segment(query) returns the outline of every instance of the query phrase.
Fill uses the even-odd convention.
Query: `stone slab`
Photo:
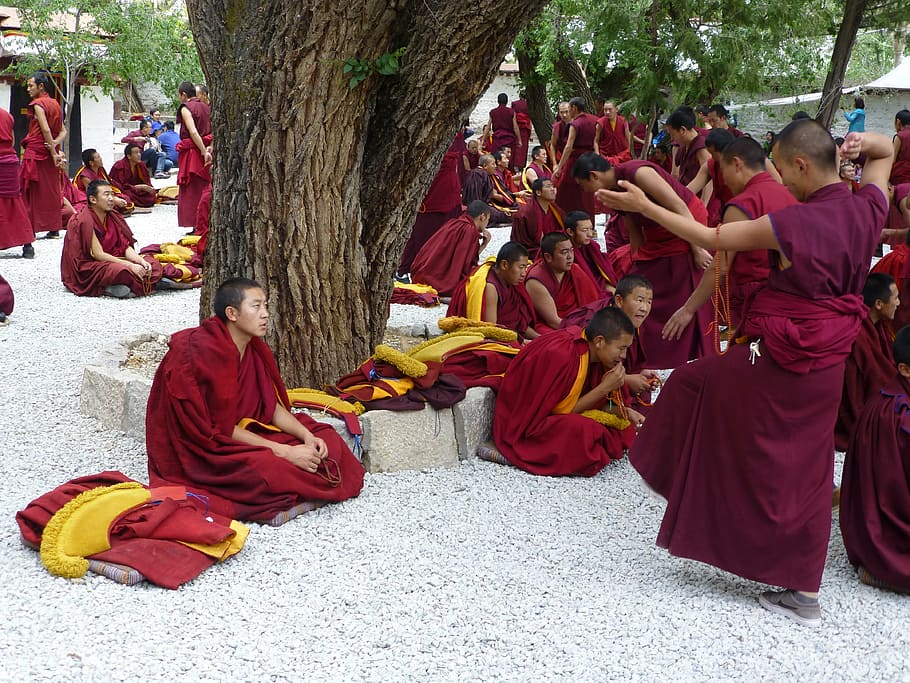
[[[365,449],[364,463],[368,472],[388,472],[412,469],[427,469],[456,466],[458,462],[458,451],[452,409],[435,410],[427,405],[422,411],[368,411],[359,418],[370,434],[369,447]]]
[[[455,431],[459,458],[463,460],[475,457],[478,444],[492,438],[492,425],[493,411],[495,404],[495,394],[492,389],[485,387],[475,387],[468,389],[465,399],[453,406],[453,413],[455,424]]]

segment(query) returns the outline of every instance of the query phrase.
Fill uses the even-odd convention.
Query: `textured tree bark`
[[[542,141],[548,141],[551,136],[555,115],[548,102],[547,95],[547,85],[545,79],[536,73],[538,61],[538,54],[536,46],[529,46],[526,42],[519,39],[515,45],[515,54],[519,67],[519,72],[522,84],[525,91],[529,113],[537,138]]]
[[[594,99],[590,86],[584,71],[569,49],[566,47],[562,49],[557,48],[557,53],[553,63],[554,69],[561,79],[572,88],[573,97],[580,97],[585,100],[588,113],[599,115],[603,114],[594,111],[595,106]]]
[[[214,155],[212,212],[200,316],[209,315],[212,292],[227,277],[240,275],[259,279],[269,294],[271,318],[268,340],[289,386],[320,386],[355,368],[383,338],[394,269],[422,199],[461,122],[491,82],[516,33],[542,8],[546,0],[529,0],[512,4],[507,14],[492,0],[479,0],[468,13],[458,4],[418,0],[356,0],[328,5],[294,0],[187,0],[189,16],[213,100]],[[407,48],[398,76],[373,75],[352,90],[341,66],[349,57],[371,60],[402,47]]]
[[[817,121],[826,128],[830,128],[838,111],[843,87],[844,78],[858,30],[861,24],[867,0],[846,0],[844,15],[835,42],[828,71],[816,117]]]

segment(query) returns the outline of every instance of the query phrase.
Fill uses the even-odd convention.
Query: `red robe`
[[[424,245],[414,259],[410,270],[412,282],[429,285],[435,288],[441,296],[451,296],[460,282],[476,267],[480,251],[479,232],[473,218],[466,213],[445,223]]]
[[[844,543],[849,560],[853,565],[864,568],[875,578],[903,591],[910,591],[910,474],[910,381],[897,375],[871,397],[862,412],[848,447],[843,469],[839,517]]]
[[[617,115],[615,126],[604,116],[598,119],[597,123],[601,131],[598,143],[599,153],[610,161],[612,166],[625,161],[631,160],[627,136],[628,132],[628,126],[623,116]]]
[[[895,366],[892,348],[894,338],[884,320],[874,324],[868,316],[863,322],[849,355],[846,360],[843,390],[835,428],[835,448],[840,451],[845,451],[863,408],[894,375]]]
[[[571,155],[564,165],[558,180],[556,201],[563,213],[567,214],[575,210],[583,211],[593,217],[595,213],[594,193],[584,192],[572,176],[572,170],[575,163],[581,155],[587,152],[594,151],[594,140],[596,132],[597,119],[589,114],[581,113],[567,125],[576,130]]]
[[[601,251],[600,246],[596,241],[592,240],[586,246],[574,246],[575,263],[580,267],[596,286],[601,297],[608,296],[607,286],[615,288],[618,278],[610,261],[605,254]]]
[[[91,182],[98,179],[104,180],[110,183],[115,194],[127,201],[126,205],[118,209],[119,212],[127,215],[132,212],[135,206],[123,193],[120,189],[113,184],[105,169],[102,166],[97,173],[90,168],[83,165],[77,171],[73,179],[73,183],[76,188],[84,193]]]
[[[490,133],[491,137],[489,152],[493,153],[499,150],[503,147],[508,146],[514,151],[516,146],[516,140],[513,123],[515,117],[515,113],[513,109],[505,105],[499,105],[490,112],[490,118],[492,125]]]
[[[543,235],[552,232],[561,231],[565,228],[563,216],[558,206],[551,204],[545,214],[537,198],[532,197],[524,204],[520,206],[518,212],[513,216],[513,220],[510,240],[520,243],[528,249],[531,262],[539,257],[540,242]]]
[[[696,176],[700,170],[701,164],[698,160],[697,156],[699,151],[706,148],[705,141],[705,136],[700,133],[686,146],[679,146],[676,151],[675,162],[679,170],[679,181],[684,185],[688,185]]]
[[[240,519],[266,520],[305,501],[342,501],[358,495],[362,487],[364,469],[332,427],[317,422],[302,413],[294,416],[308,429],[327,443],[329,455],[316,473],[307,472],[277,456],[268,448],[251,446],[231,439],[233,429],[244,417],[268,425],[278,400],[289,407],[287,394],[272,353],[260,338],[251,339],[242,360],[224,323],[212,316],[198,327],[180,331],[171,337],[169,350],[156,372],[148,403],[146,435],[150,485],[183,485],[210,496],[213,511]],[[282,443],[298,443],[292,436],[279,432],[262,431],[261,436]],[[334,486],[328,479],[340,472],[340,483]]]
[[[151,180],[147,166],[140,162],[133,167],[128,158],[124,157],[113,164],[109,174],[111,183],[119,188],[125,197],[137,206],[144,207],[153,207],[157,202],[157,191],[150,193],[144,193],[137,190],[135,186],[142,184],[151,186]]]
[[[573,263],[571,270],[563,274],[562,280],[558,280],[549,266],[543,261],[536,261],[527,271],[526,280],[537,280],[545,287],[553,299],[557,310],[557,314],[560,318],[564,318],[577,309],[599,299],[597,287],[594,283],[577,264]],[[553,329],[541,321],[535,326],[539,332],[549,332]]]
[[[0,311],[9,316],[13,312],[15,300],[13,290],[6,280],[0,275]]]
[[[520,138],[516,142],[510,162],[514,169],[520,170],[524,168],[527,161],[529,149],[529,142],[532,131],[532,124],[526,100],[521,99],[512,102],[512,108],[515,113],[516,120],[520,134]]]
[[[708,218],[708,225],[713,227],[721,222],[723,206],[731,200],[733,193],[726,184],[720,166],[715,161],[713,157],[709,157],[707,163],[709,176],[713,186],[712,194],[707,204]]]
[[[582,328],[573,327],[552,332],[528,343],[509,365],[501,384],[494,410],[493,423],[493,438],[497,448],[516,467],[536,475],[559,476],[577,475],[594,476],[611,461],[622,457],[624,448],[628,448],[634,438],[634,428],[629,427],[621,432],[570,411],[579,397],[595,386],[602,378],[602,368],[589,358],[588,343],[582,336]]]
[[[205,189],[211,182],[210,169],[204,165],[204,158],[197,148],[185,126],[181,125],[179,134],[180,140],[176,148],[178,153],[178,168],[177,183],[179,187],[178,200],[178,226],[183,227],[194,228],[198,204]],[[196,98],[191,98],[178,107],[177,120],[182,122],[181,111],[185,107],[192,115],[195,127],[204,144],[209,144],[212,132],[209,106]]]
[[[446,315],[461,317],[477,320],[485,320],[486,304],[484,293],[486,284],[492,284],[498,292],[496,325],[513,330],[522,338],[527,330],[535,324],[535,317],[533,305],[523,285],[508,286],[501,282],[493,269],[496,259],[490,259],[480,265],[471,275],[460,283],[453,293]]]
[[[463,202],[467,207],[472,201],[479,200],[491,206],[491,213],[490,224],[497,224],[510,223],[512,218],[492,204],[492,194],[495,189],[490,175],[483,168],[473,168],[466,177],[463,190]]]
[[[894,136],[900,140],[901,144],[900,151],[894,160],[890,176],[890,183],[895,186],[901,184],[910,182],[910,127],[905,127]]]
[[[62,282],[70,291],[79,296],[101,296],[107,286],[121,284],[128,286],[138,296],[149,293],[144,282],[136,278],[130,270],[131,263],[125,260],[121,263],[94,260],[91,255],[92,235],[97,237],[103,250],[110,255],[123,258],[127,247],[135,247],[135,239],[124,218],[114,211],[107,214],[103,225],[93,209],[87,204],[71,218],[67,228],[60,265]],[[150,286],[162,278],[161,264],[151,256],[144,256],[145,261],[152,265]]]
[[[32,243],[35,237],[27,207],[21,196],[19,177],[20,172],[19,159],[13,147],[13,131],[14,121],[12,115],[4,109],[0,108],[0,250]]]
[[[904,244],[895,248],[883,258],[872,268],[871,272],[883,272],[891,275],[895,279],[899,292],[899,297],[903,303],[896,310],[894,319],[889,326],[894,333],[910,324],[910,245]]]
[[[772,269],[768,286],[755,299],[743,332],[761,339],[755,356],[747,344],[736,345],[724,356],[709,356],[676,369],[664,386],[630,452],[630,460],[651,488],[668,500],[657,543],[675,555],[695,559],[758,582],[805,591],[818,591],[826,557],[830,532],[834,442],[833,431],[843,378],[843,366],[863,314],[860,294],[888,203],[879,189],[869,185],[855,194],[839,182],[816,191],[805,204],[791,206],[770,214],[777,239],[792,265],[786,269]]]
[[[63,117],[61,108],[57,101],[45,94],[31,101],[28,106],[29,130],[22,142],[23,152],[20,173],[20,180],[22,195],[28,209],[33,232],[56,231],[60,229],[62,194],[60,175],[50,152],[45,146],[44,138],[34,112],[36,106],[42,108],[52,137],[56,138],[62,129]],[[54,151],[59,151],[59,145]]]

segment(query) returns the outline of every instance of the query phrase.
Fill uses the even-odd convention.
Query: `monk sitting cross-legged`
[[[289,399],[271,351],[261,338],[266,335],[268,318],[266,294],[258,282],[235,277],[223,283],[214,294],[214,314],[199,326],[173,334],[169,350],[157,370],[148,402],[146,438],[151,486],[181,485],[209,496],[213,510],[240,519],[267,520],[304,502],[320,501],[337,502],[359,495],[365,470],[331,426],[289,412]]]
[[[544,235],[541,241],[541,250],[542,260],[537,261],[528,269],[526,277],[526,288],[533,303],[538,322],[536,329],[542,333],[559,328],[563,318],[575,310],[598,299],[598,292],[595,284],[574,261],[574,250],[569,237],[563,232],[552,232]]]
[[[148,168],[141,158],[141,150],[136,144],[127,144],[124,150],[124,157],[113,164],[109,174],[111,182],[119,187],[126,197],[137,206],[146,208],[154,206],[158,200],[157,190],[152,186]]]
[[[644,419],[639,413],[625,407],[621,391],[625,374],[622,360],[632,340],[634,327],[626,315],[616,308],[606,308],[596,313],[585,328],[571,327],[545,335],[529,343],[512,361],[502,381],[493,415],[493,437],[496,447],[509,462],[532,474],[554,476],[593,476],[611,461],[621,458]]]
[[[564,220],[561,212],[555,204],[556,188],[550,180],[537,178],[532,184],[532,196],[525,204],[521,205],[517,213],[513,218],[510,240],[521,243],[528,250],[531,260],[536,260],[539,255],[540,241],[545,233],[563,230]]]

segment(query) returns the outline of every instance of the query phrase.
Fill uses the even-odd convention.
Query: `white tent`
[[[910,59],[905,59],[895,68],[883,76],[865,85],[864,89],[882,89],[905,90],[910,90]]]

